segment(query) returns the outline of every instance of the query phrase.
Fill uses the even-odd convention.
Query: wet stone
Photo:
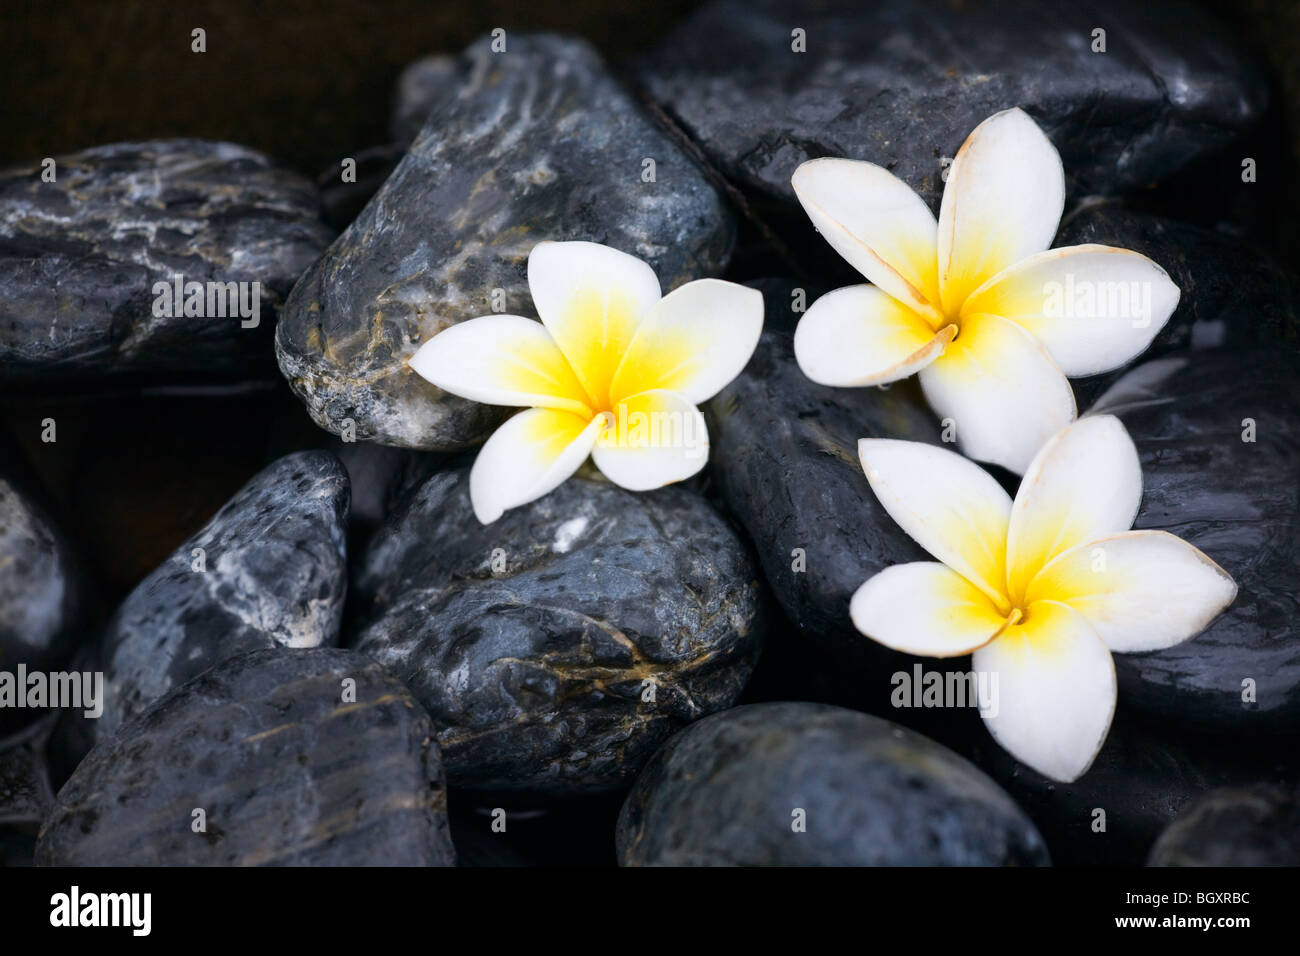
[[[376,534],[358,566],[354,591],[359,617],[348,643],[381,661],[409,685],[433,718],[452,784],[464,788],[562,795],[608,791],[625,785],[667,736],[688,722],[736,702],[753,667],[763,629],[757,573],[740,539],[702,497],[682,487],[645,493],[632,493],[601,480],[576,476],[533,504],[509,511],[494,525],[479,526],[468,501],[466,468],[434,475]]]
[[[123,722],[160,697],[220,661],[251,650],[279,646],[303,648],[337,644],[346,584],[346,529],[350,489],[345,469],[331,453],[317,451],[288,455],[262,470],[231,498],[202,530],[185,542],[126,598],[107,626],[99,649],[105,676],[104,716],[89,722],[97,740],[111,735]]]
[[[672,738],[655,756],[637,780],[620,814],[617,837],[619,859],[623,866],[737,866],[1046,865],[1047,849],[1033,824],[1002,789],[966,760],[927,738],[870,715],[828,705],[808,703],[766,703],[740,707],[703,719]]]
[[[269,344],[278,311],[296,280],[329,244],[334,234],[320,218],[320,197],[313,183],[254,150],[228,143],[179,139],[112,144],[54,158],[55,182],[44,182],[40,163],[0,170],[0,379],[11,385],[131,374],[167,378],[246,378],[251,372],[272,373]],[[183,315],[184,302],[169,315],[156,315],[158,281],[173,285],[177,277],[204,284],[204,316]],[[256,326],[227,306],[224,318],[207,309],[208,283],[250,283],[235,290],[247,306],[257,302]],[[252,296],[253,282],[260,283],[258,298]]]
[[[1204,795],[1182,813],[1159,837],[1147,862],[1151,866],[1300,866],[1300,790],[1262,787],[1221,788]]]
[[[719,195],[673,140],[649,119],[584,41],[550,35],[511,37],[508,55],[492,54],[486,37],[472,45],[457,62],[463,85],[431,109],[422,131],[379,192],[294,290],[277,330],[276,349],[281,371],[319,426],[340,434],[350,418],[358,440],[442,452],[482,441],[502,416],[501,410],[446,394],[411,371],[406,362],[421,344],[449,325],[493,311],[494,289],[508,312],[533,315],[526,280],[526,258],[537,241],[594,240],[642,258],[654,268],[665,292],[688,280],[722,271],[729,256],[735,227]],[[643,182],[644,159],[654,159],[654,182]]]
[[[1300,561],[1300,390],[1295,377],[1297,354],[1281,348],[1268,350],[1196,352],[1154,360],[1132,370],[1099,399],[1092,411],[1118,415],[1135,442],[1143,469],[1143,500],[1134,528],[1169,531],[1202,550],[1233,577],[1239,589],[1235,602],[1197,637],[1163,651],[1115,656],[1121,703],[1179,728],[1272,733],[1300,728],[1300,643],[1295,632],[1300,610],[1296,595],[1296,576]]]
[[[832,388],[814,384],[803,375],[793,357],[790,335],[766,332],[746,370],[710,402],[713,476],[724,502],[750,535],[768,581],[783,610],[808,638],[853,661],[897,659],[894,653],[861,637],[849,621],[849,600],[860,585],[876,573],[894,564],[931,559],[889,517],[869,486],[858,459],[857,444],[862,437],[884,437],[938,443],[940,426],[913,382],[898,383],[887,388]]]
[[[226,660],[158,701],[93,750],[59,792],[42,829],[36,852],[37,865],[202,865],[427,866],[455,864],[446,815],[446,792],[438,749],[428,717],[403,685],[374,661],[346,650],[269,648]]]
[[[698,9],[644,58],[639,76],[651,95],[724,173],[748,189],[793,202],[790,176],[801,161],[826,155],[868,160],[891,170],[937,208],[944,167],[976,124],[998,111],[1019,105],[1034,117],[1058,146],[1074,195],[1121,193],[1150,183],[1228,145],[1262,119],[1269,101],[1264,74],[1223,25],[1197,8],[1172,0],[1136,4],[1110,0],[1067,6],[1020,0],[990,4],[956,4],[943,0],[874,3],[834,0],[809,8],[792,0],[716,0]],[[1106,28],[1106,53],[1093,52],[1093,29],[1100,24]],[[807,52],[796,52],[797,29]]]

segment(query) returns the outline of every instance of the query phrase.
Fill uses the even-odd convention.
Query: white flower
[[[1014,502],[988,473],[956,453],[929,444],[866,438],[859,443],[860,459],[873,490],[894,520],[941,563],[919,562],[889,567],[868,580],[853,596],[849,613],[859,632],[893,649],[922,656],[947,657],[973,653],[974,672],[998,675],[997,713],[984,718],[995,739],[1018,759],[1060,782],[1074,780],[1087,770],[1107,735],[1115,705],[1116,685],[1111,652],[1144,652],[1167,648],[1198,634],[1235,598],[1236,587],[1229,575],[1195,547],[1164,531],[1130,531],[1141,497],[1141,471],[1135,448],[1118,418],[1088,415],[1051,438],[1030,463]]]
[[[841,288],[820,298],[801,319],[793,343],[803,373],[820,384],[836,386],[879,385],[919,373],[920,385],[936,414],[954,421],[958,445],[968,455],[1022,473],[1042,443],[1077,416],[1074,396],[1066,377],[1086,376],[1117,368],[1145,350],[1176,308],[1180,291],[1158,265],[1139,253],[1095,244],[1050,249],[1064,205],[1064,172],[1057,150],[1023,111],[1014,108],[991,116],[972,132],[951,164],[937,224],[927,204],[894,175],[871,163],[831,158],[803,162],[791,178],[797,197],[825,239],[873,284]]]
[[[546,241],[534,246],[528,261],[528,285],[541,322],[515,315],[487,315],[450,326],[422,346],[408,362],[416,373],[448,392],[483,403],[529,407],[503,424],[482,447],[470,474],[470,496],[476,515],[484,524],[497,520],[505,510],[535,500],[562,484],[590,455],[607,478],[629,490],[647,490],[690,477],[704,467],[708,453],[707,429],[697,405],[713,396],[741,372],[756,347],[762,328],[763,302],[760,292],[714,278],[689,282],[663,297],[654,271],[641,260],[597,243]]]

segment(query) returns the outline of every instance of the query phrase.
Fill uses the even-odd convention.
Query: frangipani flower
[[[845,287],[819,298],[801,319],[794,340],[795,357],[810,380],[833,387],[879,385],[917,374],[933,411],[955,423],[958,445],[965,454],[1022,473],[1044,441],[1077,417],[1074,396],[1066,377],[1086,376],[1116,368],[1145,350],[1176,308],[1180,292],[1161,267],[1139,253],[1095,244],[1049,249],[1061,217],[1065,193],[1063,165],[1054,146],[1026,113],[1014,108],[994,115],[974,129],[951,164],[937,222],[922,198],[885,169],[867,162],[828,158],[802,163],[792,177],[793,188],[810,218],[831,246],[873,284]]]
[[[1137,453],[1121,422],[1112,416],[1087,416],[1053,436],[1032,460],[1013,501],[986,471],[954,452],[928,444],[884,439],[862,439],[859,455],[871,487],[893,519],[938,561],[895,565],[871,577],[852,597],[850,611],[854,625],[866,636],[901,652],[939,658],[972,654],[976,674],[998,674],[997,714],[984,717],[994,738],[1015,757],[1055,780],[1070,782],[1086,772],[1108,733],[1117,694],[1112,652],[1146,652],[1170,647],[1201,632],[1235,598],[1236,586],[1227,573],[1197,549],[1167,532],[1129,530],[1139,507],[1142,481]]]
[[[649,490],[690,477],[704,467],[708,454],[707,428],[697,405],[712,397],[740,373],[756,347],[762,328],[763,302],[760,292],[715,278],[692,281],[663,296],[652,268],[635,257],[592,242],[541,242],[531,250],[527,282],[540,320],[502,314],[473,318],[445,329],[422,346],[408,362],[415,372],[447,392],[488,404],[528,407],[505,422],[484,444],[470,472],[470,496],[477,518],[487,525],[505,511],[544,496],[572,475],[589,456],[608,479],[629,490]]]

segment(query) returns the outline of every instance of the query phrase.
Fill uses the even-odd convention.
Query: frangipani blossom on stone
[[[690,477],[704,467],[708,454],[707,428],[697,405],[712,397],[740,373],[755,349],[762,329],[763,301],[759,291],[716,279],[690,281],[663,297],[654,271],[642,260],[594,242],[543,242],[533,247],[528,260],[529,291],[542,322],[516,315],[487,315],[452,325],[421,346],[408,362],[415,372],[446,391],[478,402],[528,408],[507,420],[484,444],[470,472],[470,496],[477,518],[486,525],[510,509],[542,497],[572,475],[589,456],[608,479],[629,490],[649,490]]]
[[[828,386],[882,385],[917,373],[926,398],[939,417],[955,422],[958,445],[965,454],[1022,473],[1045,440],[1076,418],[1075,398],[1067,379],[1116,369],[1145,350],[1176,308],[1180,291],[1159,265],[1136,252],[1094,244],[1050,249],[1065,203],[1064,169],[1055,147],[1027,114],[1015,108],[990,116],[971,133],[950,166],[937,223],[925,202],[898,178],[873,163],[831,158],[803,162],[791,177],[794,191],[813,222],[831,246],[873,284],[841,288],[817,299],[800,321],[794,339],[795,356],[808,378]]]
[[[1070,782],[1087,771],[1107,735],[1117,696],[1112,652],[1144,652],[1167,648],[1199,634],[1237,595],[1232,577],[1196,548],[1164,531],[1130,531],[1141,498],[1142,480],[1136,449],[1118,418],[1088,415],[1054,435],[1033,458],[1013,502],[989,473],[957,453],[928,444],[884,439],[862,439],[859,456],[873,490],[893,519],[940,563],[918,562],[892,566],[870,578],[853,596],[849,613],[861,633],[895,650],[933,658],[973,654],[973,671],[998,675],[997,713],[984,718],[995,739],[1016,758],[1055,780]]]

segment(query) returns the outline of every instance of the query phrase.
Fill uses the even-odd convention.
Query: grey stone
[[[492,311],[492,289],[503,289],[508,312],[533,314],[526,281],[526,257],[539,240],[592,240],[641,257],[655,269],[665,292],[686,281],[723,270],[729,255],[735,227],[721,199],[694,164],[613,79],[595,53],[581,40],[546,35],[510,37],[508,54],[493,54],[485,37],[467,50],[459,64],[465,84],[433,109],[420,136],[368,206],[295,287],[277,329],[276,348],[281,370],[318,425],[339,434],[349,418],[360,440],[431,450],[454,450],[484,439],[503,412],[445,394],[410,370],[406,361],[427,339],[454,323]],[[643,160],[656,162],[656,182],[641,182]]]
[[[11,671],[20,663],[32,671],[50,671],[67,662],[80,640],[79,625],[83,623],[87,595],[77,561],[65,537],[55,528],[42,508],[10,481],[0,478],[0,669]]]
[[[1147,865],[1164,867],[1183,866],[1300,866],[1300,791],[1260,786],[1218,789],[1203,796],[1181,814],[1161,835],[1152,849]]]
[[[428,717],[401,683],[372,660],[345,650],[270,648],[224,661],[146,709],[116,736],[99,743],[59,792],[41,831],[35,855],[38,865],[453,865],[454,855],[447,824],[445,784]],[[195,809],[203,810],[204,829],[196,829]]]
[[[123,722],[166,693],[224,659],[256,649],[278,646],[303,648],[337,644],[346,586],[346,526],[349,503],[348,475],[335,457],[325,451],[289,454],[253,477],[203,528],[181,546],[127,597],[108,624],[99,650],[105,675],[105,704],[102,718],[90,721],[97,740],[111,735]],[[195,549],[203,549],[204,571],[195,570]]]
[[[1300,642],[1295,631],[1300,614],[1296,585],[1300,567],[1300,388],[1296,379],[1297,353],[1277,350],[1201,352],[1158,359],[1135,368],[1100,398],[1091,411],[1118,415],[1135,442],[1143,468],[1143,500],[1134,528],[1167,530],[1202,550],[1233,577],[1239,589],[1235,602],[1197,637],[1165,650],[1115,656],[1121,703],[1181,728],[1263,733],[1300,729]],[[1254,420],[1254,441],[1243,441],[1249,419]],[[1254,700],[1247,699],[1245,680],[1254,681]]]
[[[1038,121],[1060,149],[1073,194],[1112,194],[1141,187],[1227,145],[1264,116],[1268,99],[1264,75],[1221,24],[1197,8],[1175,0],[1135,4],[1118,0],[1097,0],[1069,6],[1022,0],[961,4],[940,0],[872,3],[832,0],[810,7],[787,0],[714,0],[691,15],[647,56],[639,73],[648,90],[724,173],[747,188],[793,201],[789,178],[801,161],[826,155],[868,160],[889,168],[937,208],[944,158],[950,159],[977,124],[1000,109],[1022,106]],[[1106,53],[1092,52],[1092,30],[1106,28]],[[792,51],[792,30],[806,30],[806,53]]]
[[[971,724],[971,744],[951,743],[1005,789],[1029,815],[1048,842],[1054,863],[1061,866],[1142,866],[1159,834],[1204,793],[1216,787],[1239,787],[1261,783],[1295,787],[1298,769],[1284,740],[1238,734],[1196,734],[1180,728],[1160,728],[1141,721],[1123,695],[1105,743],[1087,773],[1068,785],[1047,778],[1013,758],[994,741],[974,714],[961,715]],[[1124,655],[1115,655],[1117,665]]]
[[[1072,382],[1081,409],[1086,407],[1128,370],[1148,360],[1175,351],[1273,343],[1295,347],[1300,341],[1295,305],[1296,278],[1271,252],[1237,235],[1148,213],[1113,200],[1086,204],[1063,221],[1055,246],[1097,243],[1131,249],[1153,259],[1164,268],[1181,291],[1178,307],[1146,351],[1122,368]]]
[[[402,678],[431,713],[453,785],[484,790],[516,790],[558,795],[606,791],[626,784],[662,740],[687,722],[735,703],[752,669],[762,633],[759,583],[747,552],[730,528],[697,494],[678,486],[637,494],[600,481],[576,476],[531,505],[513,509],[492,526],[479,525],[468,502],[466,469],[435,474],[376,534],[358,567],[354,592],[361,619],[350,643],[378,659]]]
[[[40,163],[0,170],[0,367],[7,382],[24,385],[51,378],[96,377],[133,373],[167,376],[247,377],[252,372],[273,373],[269,346],[278,310],[296,280],[327,246],[334,234],[320,219],[320,197],[313,183],[257,152],[229,143],[184,139],[112,144],[55,158],[56,182],[43,182]],[[172,283],[178,274],[188,282],[260,282],[259,326],[244,329],[238,317],[154,316],[155,282]]]
[[[432,109],[445,97],[455,94],[464,79],[462,65],[456,57],[443,54],[425,56],[409,64],[399,76],[390,123],[390,133],[394,142],[409,145],[420,133]]]
[[[811,383],[796,365],[788,334],[766,332],[745,371],[710,402],[713,477],[725,503],[751,537],[769,585],[786,613],[807,638],[857,662],[896,660],[892,652],[860,636],[849,619],[849,600],[858,587],[877,572],[895,564],[931,558],[891,519],[872,491],[859,462],[856,443],[863,437],[884,437],[938,443],[939,424],[912,382],[898,383],[887,388],[832,388]],[[803,570],[796,568],[797,549],[803,549]]]
[[[808,703],[766,703],[740,707],[703,719],[672,738],[656,755],[637,780],[620,815],[617,838],[620,862],[626,866],[743,866],[1044,865],[1049,861],[1046,846],[1031,821],[1006,793],[972,764],[928,738],[867,714],[828,705]]]

